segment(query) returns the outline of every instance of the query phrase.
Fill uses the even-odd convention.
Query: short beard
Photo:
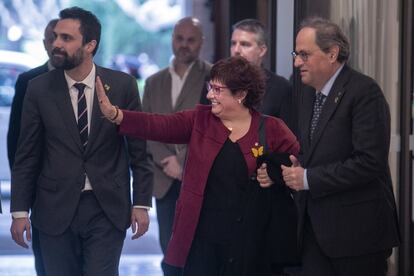
[[[82,50],[78,49],[72,56],[68,56],[68,54],[55,48],[56,49],[53,49],[51,58],[51,62],[54,67],[58,69],[69,70],[73,69],[80,65],[83,61],[84,60],[84,56]],[[63,59],[60,55],[59,57],[54,55],[54,53],[58,53],[64,55]]]

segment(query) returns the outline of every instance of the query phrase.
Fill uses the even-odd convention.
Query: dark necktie
[[[312,140],[312,137],[318,123],[320,116],[322,112],[322,109],[326,96],[320,92],[317,92],[316,95],[313,109],[313,113],[311,121],[310,130],[310,140]]]
[[[86,85],[82,83],[78,83],[74,84],[74,86],[78,91],[78,112],[77,116],[78,128],[80,136],[81,142],[84,148],[85,149],[88,142],[88,124],[87,109],[86,98],[84,92]]]

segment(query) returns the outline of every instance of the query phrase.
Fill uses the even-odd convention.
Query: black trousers
[[[34,256],[35,267],[36,273],[37,276],[45,276],[46,274],[43,262],[40,245],[39,236],[39,232],[37,228],[32,225],[31,227],[32,233],[32,248]]]
[[[175,179],[166,195],[160,199],[156,199],[156,203],[157,219],[159,227],[159,240],[162,251],[165,256],[167,248],[172,232],[172,228],[175,212],[176,202],[178,198],[181,186],[181,182]],[[176,267],[172,267],[162,262],[161,266],[164,274],[164,276],[177,276],[182,275],[182,270]]]
[[[111,276],[119,275],[118,271],[119,261],[126,233],[126,231],[120,231],[107,219],[92,191],[87,191],[82,194],[76,214],[69,228],[63,234],[56,236],[51,236],[39,230],[39,237],[43,260],[46,272],[48,276]]]
[[[176,202],[178,198],[181,186],[181,182],[177,180],[174,180],[172,185],[167,193],[164,197],[160,199],[156,199],[156,203],[157,219],[159,227],[159,238],[160,244],[163,254],[165,254],[171,235],[172,231],[173,220],[174,220]]]
[[[191,249],[185,265],[183,275],[186,276],[237,276],[242,275],[242,264],[237,256],[234,256],[234,250],[230,244],[221,244],[208,241],[201,238],[196,237],[193,241]]]
[[[302,259],[302,276],[316,276],[314,275],[323,276],[385,276],[387,271],[387,258],[391,255],[391,250],[386,250],[370,254],[359,256],[355,256],[339,258],[331,258],[325,255],[318,244],[309,219],[307,219],[305,223]]]

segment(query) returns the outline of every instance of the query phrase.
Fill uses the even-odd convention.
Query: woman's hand
[[[105,92],[105,90],[99,76],[97,76],[95,86],[97,94],[99,104],[102,114],[103,112],[104,117],[113,122],[117,124],[121,123],[123,118],[123,114],[121,110],[116,106],[112,105],[107,96]]]
[[[274,183],[267,173],[267,165],[268,164],[264,163],[257,169],[257,180],[262,188],[267,188],[274,184]]]

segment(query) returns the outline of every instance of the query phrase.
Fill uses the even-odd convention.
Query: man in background
[[[262,66],[263,59],[267,52],[267,37],[265,28],[260,21],[253,19],[245,19],[234,24],[231,40],[231,56],[241,56],[247,59],[248,61],[257,66]],[[259,111],[264,114],[281,118],[290,128],[292,117],[292,88],[289,82],[284,78],[273,73],[266,69],[264,69],[266,76],[266,84],[265,93]]]
[[[291,207],[283,212],[287,223],[282,227],[275,221],[271,219],[268,243],[271,249],[271,267],[274,275],[280,275],[283,271],[293,273],[298,263],[298,255],[297,248],[293,246],[284,248],[281,248],[280,244],[296,244],[297,242],[295,233],[297,225],[297,215],[293,200],[287,206]],[[241,56],[245,58],[254,65],[262,67],[263,60],[267,52],[267,38],[266,31],[262,23],[255,19],[244,19],[234,24],[231,39],[231,56]],[[292,104],[292,86],[286,79],[271,72],[263,67],[266,77],[265,91],[259,111],[266,115],[277,117],[283,120],[293,132],[294,131]],[[275,201],[280,199],[274,198],[272,205],[272,212],[280,214],[279,206]],[[284,233],[283,237],[281,236],[275,236],[270,233]]]
[[[231,46],[230,48],[231,56],[241,56],[247,59],[248,61],[257,66],[262,66],[263,60],[267,52],[267,38],[266,31],[262,23],[255,19],[244,19],[234,24],[231,39]],[[268,70],[263,68],[266,75],[266,84],[265,93],[259,111],[264,114],[277,117],[281,119],[292,129],[292,88],[289,82],[284,78],[273,73]],[[204,95],[203,95],[200,102],[205,104],[209,104]]]
[[[38,67],[32,69],[19,75],[16,82],[15,87],[15,92],[11,108],[9,125],[7,139],[7,146],[9,165],[11,169],[13,166],[20,130],[21,116],[24,96],[25,96],[27,87],[30,80],[42,74],[54,69],[53,65],[51,63],[50,59],[53,46],[54,37],[53,30],[58,20],[59,19],[52,19],[47,25],[44,31],[44,35],[43,44],[49,59],[46,63]]]
[[[299,117],[299,136],[301,151],[298,159],[291,155],[292,167],[282,166],[284,180],[289,187],[297,192],[295,196],[299,209],[299,233],[303,270],[303,276],[348,276],[364,276],[368,275],[385,276],[387,272],[387,259],[395,246],[399,245],[399,234],[396,209],[388,160],[390,141],[390,114],[388,105],[381,89],[373,79],[354,70],[347,63],[350,53],[349,41],[337,25],[323,18],[311,18],[302,22],[296,38],[296,47],[293,53],[294,65],[300,72],[302,83],[306,85],[301,92],[302,98]]]
[[[165,68],[148,78],[145,85],[143,100],[143,110],[147,112],[160,113],[170,113],[192,108],[199,102],[202,91],[205,87],[205,82],[208,78],[211,67],[209,63],[199,58],[200,51],[204,40],[201,23],[197,18],[185,17],[178,21],[175,26],[172,35],[172,46],[174,57],[169,67]],[[148,141],[148,151],[152,155],[154,178],[154,187],[153,194],[156,199],[157,218],[159,227],[159,238],[162,251],[164,255],[171,235],[176,203],[180,189],[182,172],[186,155],[186,145],[165,144],[158,142]],[[179,275],[180,271],[175,271],[163,263],[162,266],[164,275]]]
[[[27,87],[30,80],[42,74],[54,69],[53,65],[51,63],[50,58],[52,53],[54,37],[53,30],[58,20],[59,19],[52,19],[47,25],[44,31],[44,35],[43,44],[49,59],[46,63],[38,67],[32,69],[19,75],[15,85],[15,93],[11,107],[10,118],[7,137],[7,145],[8,157],[10,169],[12,169],[15,157],[17,142],[19,137],[22,112],[24,96],[25,96]],[[35,265],[35,269],[38,276],[46,275],[44,269],[39,242],[38,231],[32,224],[32,248],[34,255]]]

